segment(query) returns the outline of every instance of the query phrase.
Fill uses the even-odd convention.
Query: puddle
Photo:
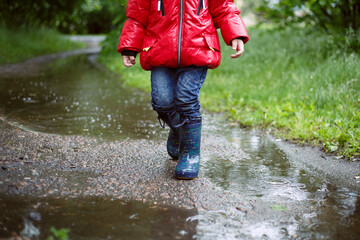
[[[222,133],[227,137],[230,144],[243,150],[249,157],[235,161],[224,158],[214,158],[204,163],[206,174],[210,179],[225,190],[234,191],[241,193],[246,192],[248,197],[262,198],[275,201],[290,200],[294,200],[299,201],[308,199],[313,188],[320,188],[322,185],[322,180],[311,176],[306,176],[305,172],[290,163],[285,154],[278,149],[275,144],[265,137],[254,133],[242,131],[234,127],[231,131]]]
[[[0,210],[2,214],[0,216],[0,239],[7,238],[15,234],[34,239],[46,239],[50,234],[50,228],[53,227],[58,230],[65,229],[69,229],[69,239],[192,239],[192,236],[196,234],[196,222],[192,221],[187,221],[188,217],[198,214],[196,210],[183,209],[172,206],[151,205],[133,201],[94,199],[17,199],[0,197]]]
[[[127,138],[155,138],[163,132],[158,123],[156,115],[151,108],[149,95],[137,90],[124,87],[117,76],[101,70],[90,63],[85,55],[80,55],[58,60],[49,64],[46,70],[34,76],[2,79],[0,75],[0,114],[6,117],[13,124],[26,130],[69,135],[83,135],[112,140]]]
[[[247,158],[234,161],[223,157],[211,158],[202,162],[205,169],[205,175],[214,183],[225,191],[235,192],[241,195],[243,199],[250,202],[254,201],[255,208],[263,208],[263,217],[249,215],[244,216],[235,211],[219,212],[202,212],[197,216],[191,218],[199,219],[197,237],[201,239],[314,239],[360,239],[360,233],[360,202],[359,194],[346,188],[338,187],[331,184],[325,180],[318,177],[318,172],[308,168],[302,168],[297,164],[288,159],[284,153],[277,148],[276,144],[266,137],[251,131],[245,131],[234,127],[226,129],[221,129],[222,133],[234,147],[239,147],[248,154]],[[274,214],[273,220],[268,217]]]

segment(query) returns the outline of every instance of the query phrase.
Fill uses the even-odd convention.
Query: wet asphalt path
[[[224,159],[228,162],[251,161],[248,154],[239,147],[235,147],[227,138],[211,131],[203,133],[202,148],[202,163],[199,177],[191,181],[180,181],[174,178],[174,169],[177,163],[168,157],[165,146],[165,141],[157,140],[126,140],[107,142],[81,136],[62,136],[50,134],[27,132],[13,126],[0,119],[0,161],[1,165],[0,184],[0,191],[3,196],[23,198],[34,197],[40,199],[66,199],[97,198],[113,200],[134,201],[153,206],[174,206],[181,209],[196,210],[193,220],[198,222],[198,239],[218,239],[225,234],[232,233],[224,239],[261,239],[264,234],[270,239],[296,239],[298,233],[293,229],[294,225],[311,233],[307,226],[310,222],[309,217],[326,209],[332,209],[321,201],[313,205],[314,200],[305,201],[302,190],[295,186],[280,186],[269,193],[272,197],[266,196],[267,188],[271,189],[276,182],[267,182],[262,179],[261,171],[257,172],[260,184],[255,191],[264,192],[266,198],[254,197],[250,185],[249,190],[239,191],[233,188],[224,188],[220,182],[210,178],[208,164],[217,159]],[[307,174],[317,174],[333,183],[342,183],[333,186],[353,189],[348,195],[353,197],[358,185],[353,175],[342,175],[357,173],[358,163],[340,162],[311,147],[302,147],[284,142],[280,142],[267,135],[262,135],[280,146],[295,165],[309,165]],[[334,165],[328,165],[327,169],[314,169],[313,165],[322,168],[315,160],[331,162],[338,168],[334,169]],[[277,233],[286,228],[290,233],[284,235]],[[339,220],[335,219],[325,225],[337,224]],[[297,154],[303,150],[304,155]],[[335,234],[331,231],[324,234]],[[239,235],[238,231],[242,232],[245,235]]]
[[[175,205],[190,208],[196,207],[206,209],[223,209],[226,205],[236,207],[242,205],[241,199],[236,199],[230,194],[219,189],[200,173],[200,177],[193,181],[179,181],[174,178],[174,169],[177,163],[170,159],[166,152],[164,141],[140,140],[125,140],[118,142],[99,142],[98,140],[79,136],[58,136],[40,133],[30,133],[12,127],[1,120],[1,157],[2,169],[0,190],[4,192],[15,194],[28,194],[43,197],[55,196],[68,197],[102,196],[125,199],[133,199],[144,202],[149,201],[154,203]],[[206,155],[236,155],[237,159],[246,156],[240,149],[235,149],[219,142],[227,143],[219,136],[206,137],[205,133],[202,153]]]

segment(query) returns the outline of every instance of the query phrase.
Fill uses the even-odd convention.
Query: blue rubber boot
[[[167,141],[167,151],[171,158],[175,160],[177,160],[179,156],[179,150],[180,126],[181,126],[185,123],[185,119],[181,121],[181,119],[180,114],[176,112],[171,112],[173,113],[159,113],[159,118],[160,124],[164,129],[165,125],[164,124],[162,125],[160,120],[163,120],[170,128],[170,130]]]
[[[192,179],[198,177],[200,158],[200,153],[201,131],[201,124],[202,126],[201,118],[198,118],[187,123],[180,127],[180,142],[179,157],[179,161],[177,165],[175,170],[175,174],[176,178],[181,179]]]
[[[177,160],[179,156],[179,142],[180,140],[179,128],[170,128],[170,130],[167,141],[167,151],[171,158],[175,160]]]

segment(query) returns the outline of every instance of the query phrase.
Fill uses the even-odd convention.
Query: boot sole
[[[186,177],[176,177],[177,179],[182,180],[191,180],[197,178],[197,176],[192,178]]]

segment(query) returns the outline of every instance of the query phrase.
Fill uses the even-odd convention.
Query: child
[[[205,79],[208,68],[215,69],[220,63],[220,47],[218,35],[216,29],[220,28],[224,41],[237,52],[230,57],[237,58],[244,52],[244,45],[249,39],[246,29],[233,0],[128,0],[126,13],[127,19],[123,28],[119,43],[118,52],[122,54],[123,64],[127,67],[134,65],[136,55],[140,52],[140,64],[144,70],[151,70],[152,104],[153,108],[158,114],[158,118],[164,122],[170,127],[170,131],[167,142],[167,150],[171,157],[179,160],[175,170],[175,176],[179,179],[192,179],[197,177],[199,169],[200,155],[201,125],[200,103],[198,98],[200,89]]]

